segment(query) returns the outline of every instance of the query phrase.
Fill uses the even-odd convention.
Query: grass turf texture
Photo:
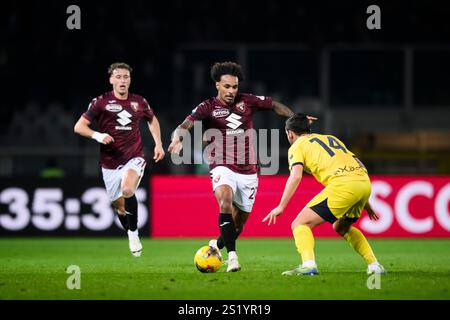
[[[132,257],[128,249],[128,239],[124,238],[4,238],[0,240],[0,299],[225,299],[446,299],[450,299],[450,239],[441,240],[433,239],[379,239],[370,240],[376,255],[389,273],[381,278],[381,289],[369,290],[366,284],[368,277],[365,273],[366,267],[363,261],[346,242],[340,239],[316,239],[316,257],[321,274],[317,276],[282,276],[281,272],[295,267],[300,261],[292,239],[239,239],[238,250],[242,271],[235,273],[226,273],[226,265],[215,274],[203,274],[196,270],[193,260],[196,250],[207,243],[207,239],[169,239],[159,240],[143,239],[143,255],[139,258]],[[81,270],[81,290],[67,290],[66,279],[71,275],[65,272],[68,265],[78,265]]]

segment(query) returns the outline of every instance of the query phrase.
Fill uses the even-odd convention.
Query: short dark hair
[[[293,131],[295,134],[300,135],[306,133],[311,133],[311,130],[309,120],[308,120],[306,115],[301,113],[299,113],[292,116],[286,120],[285,129]]]
[[[243,73],[241,65],[238,64],[234,62],[228,62],[230,61],[226,62],[218,62],[214,64],[211,68],[210,74],[213,81],[218,82],[221,80],[221,76],[226,75],[236,76],[240,82],[244,80]]]
[[[114,70],[117,69],[125,69],[129,71],[131,73],[133,69],[131,67],[129,64],[122,62],[115,62],[110,65],[108,69],[108,74],[111,76]]]

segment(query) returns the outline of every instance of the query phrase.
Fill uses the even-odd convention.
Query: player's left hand
[[[268,219],[268,225],[275,224],[276,222],[276,217],[282,214],[283,210],[284,209],[278,206],[272,210],[262,221],[262,222],[266,222]]]
[[[153,159],[157,162],[163,159],[165,155],[165,153],[162,147],[163,146],[155,146],[154,151],[154,155]]]
[[[369,216],[370,220],[372,220],[377,221],[379,218],[377,214],[375,213],[371,207],[367,208],[366,209],[366,210]]]
[[[170,154],[176,153],[174,154],[179,154],[183,147],[183,146],[182,142],[178,139],[174,139],[176,140],[172,140],[172,141],[168,148],[168,152],[172,153]]]

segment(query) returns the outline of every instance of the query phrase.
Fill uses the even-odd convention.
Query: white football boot
[[[227,260],[223,260],[222,253],[221,255],[221,251],[218,247],[217,244],[217,240],[215,239],[209,241],[208,245],[217,249],[219,253],[221,258],[222,258],[222,261],[223,265],[227,265],[228,263],[228,261]]]
[[[371,263],[373,264],[368,265],[367,270],[367,274],[386,274],[387,272],[382,265],[377,262]]]
[[[236,272],[242,270],[238,261],[238,257],[235,251],[230,251],[228,254],[228,263],[227,272]]]
[[[133,256],[138,257],[142,256],[141,255],[142,249],[142,245],[139,238],[138,234],[138,230],[132,231],[128,230],[127,233],[128,233],[129,243],[129,247],[131,252]]]
[[[220,251],[220,250],[217,245],[217,240],[215,239],[211,240],[210,240],[208,244],[210,246],[215,248]]]

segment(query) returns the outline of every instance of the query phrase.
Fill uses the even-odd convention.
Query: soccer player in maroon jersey
[[[145,157],[143,152],[139,124],[141,119],[146,120],[151,134],[155,143],[153,160],[158,163],[165,155],[162,145],[160,127],[158,120],[147,102],[143,97],[129,92],[132,68],[127,63],[113,63],[108,70],[110,76],[109,80],[112,86],[113,90],[102,95],[92,100],[87,110],[79,119],[75,125],[74,131],[82,136],[94,139],[100,144],[102,175],[108,195],[123,227],[128,232],[130,252],[137,257],[141,256],[142,246],[138,236],[137,221],[137,210],[138,206],[135,192],[143,175],[146,164]],[[96,120],[100,132],[92,130],[89,125]]]
[[[186,119],[175,129],[168,152],[178,154],[182,148],[181,138],[183,129],[190,130],[194,125],[194,121],[202,121],[206,128],[212,128],[220,130],[222,137],[221,142],[214,140],[211,144],[223,143],[225,146],[218,146],[225,152],[221,155],[214,154],[214,159],[210,164],[212,182],[214,194],[220,209],[219,219],[220,237],[216,240],[211,240],[209,244],[220,249],[226,247],[228,254],[228,263],[227,272],[234,272],[240,270],[236,248],[236,239],[242,231],[252,209],[258,185],[257,168],[256,162],[252,153],[253,143],[252,138],[246,139],[243,147],[245,155],[239,155],[233,145],[231,149],[225,145],[229,139],[241,135],[245,135],[245,131],[253,128],[253,114],[259,109],[272,109],[278,116],[289,117],[294,114],[291,109],[279,102],[273,101],[271,97],[259,96],[238,93],[239,82],[243,80],[243,74],[241,66],[233,62],[215,63],[211,69],[211,75],[218,91],[217,96],[204,101],[198,105]],[[245,156],[245,162],[237,161]]]

